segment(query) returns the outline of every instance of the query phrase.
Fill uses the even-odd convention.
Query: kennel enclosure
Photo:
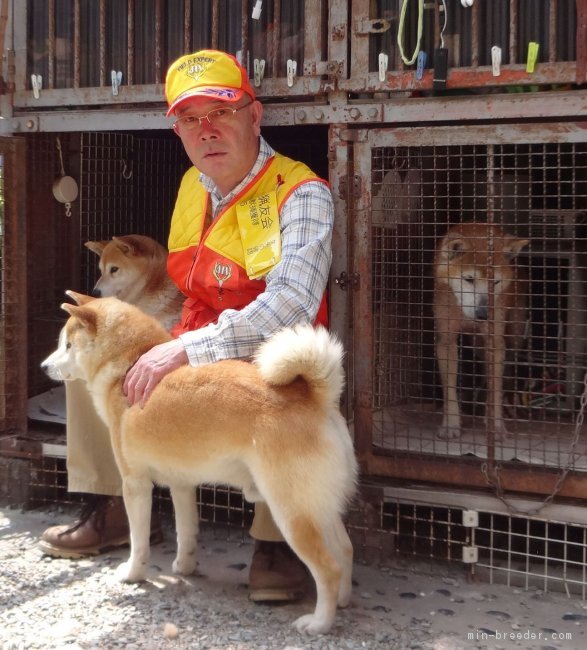
[[[561,585],[577,594],[585,592],[586,467],[583,425],[587,360],[586,255],[587,179],[587,1],[478,0],[468,9],[455,2],[424,2],[421,50],[427,57],[422,70],[403,62],[397,45],[401,1],[264,2],[260,20],[252,17],[253,3],[239,0],[157,0],[133,1],[36,0],[0,3],[0,31],[4,57],[0,123],[3,184],[1,361],[4,371],[4,423],[0,437],[2,492],[9,500],[32,503],[66,502],[63,423],[37,420],[39,410],[53,407],[41,397],[57,389],[37,367],[54,345],[63,318],[58,308],[67,287],[89,292],[97,276],[97,258],[83,247],[83,241],[136,231],[164,241],[179,179],[189,164],[164,115],[163,82],[168,63],[185,52],[205,47],[224,48],[242,58],[264,107],[264,133],[276,150],[303,160],[330,181],[336,205],[330,296],[331,322],[347,349],[347,385],[343,407],[352,425],[362,469],[361,497],[349,520],[359,554],[381,559],[400,551],[465,563],[493,579]],[[515,262],[528,274],[526,343],[509,362],[504,397],[511,437],[500,441],[486,422],[487,377],[495,342],[488,341],[483,359],[472,342],[460,339],[459,397],[464,425],[461,437],[450,442],[436,437],[443,400],[434,348],[433,259],[436,244],[451,224],[476,220],[493,223],[530,243]],[[242,526],[250,513],[236,492],[214,487],[201,498],[207,519]],[[80,195],[67,206],[56,201],[50,189],[62,172],[76,179]],[[416,2],[409,4],[403,29],[404,50],[416,48],[419,17]],[[441,44],[449,52],[446,88],[434,89],[434,59]],[[528,72],[528,43],[540,44],[535,68]],[[491,48],[501,48],[500,75],[493,75]]]

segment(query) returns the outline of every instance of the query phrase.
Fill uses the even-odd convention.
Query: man
[[[246,72],[234,57],[220,51],[206,50],[181,57],[169,67],[165,86],[170,115],[177,117],[173,127],[194,166],[183,176],[170,228],[168,269],[170,276],[187,297],[174,340],[149,350],[128,372],[124,386],[129,404],[144,404],[159,381],[170,371],[188,362],[194,366],[229,358],[249,358],[264,339],[280,328],[302,322],[327,323],[325,293],[330,266],[333,205],[328,185],[302,164],[277,154],[259,134],[263,108],[256,98]],[[248,581],[251,599],[261,601],[290,600],[303,596],[306,578],[305,567],[288,548],[264,504],[257,504],[251,534],[257,540]],[[97,553],[128,538],[126,519],[120,498],[101,500],[101,508],[86,513],[74,526],[56,526],[45,531],[40,545],[46,553],[65,558]],[[75,491],[119,496],[110,477],[105,488],[94,482],[85,489],[84,476],[113,475],[111,449],[96,454],[87,449],[98,441],[103,447],[106,436],[86,435],[85,444],[72,442],[73,427],[68,426],[68,446],[76,446],[76,461],[68,455],[68,473],[75,477]],[[68,419],[76,408],[68,404]],[[96,471],[87,467],[99,459]],[[75,465],[84,468],[76,473]]]

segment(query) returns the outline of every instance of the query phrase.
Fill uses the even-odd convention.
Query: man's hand
[[[166,374],[179,367],[188,363],[188,358],[180,338],[167,342],[156,346],[141,356],[127,373],[124,384],[123,389],[128,401],[129,406],[139,403],[142,408],[157,385]]]

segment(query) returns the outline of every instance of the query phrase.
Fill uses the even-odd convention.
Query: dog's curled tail
[[[259,369],[261,375],[266,382],[273,385],[287,385],[297,377],[302,376],[314,390],[318,392],[328,405],[337,407],[344,384],[344,374],[342,365],[343,347],[339,340],[324,328],[304,324],[281,330],[261,345],[255,357],[255,362]]]

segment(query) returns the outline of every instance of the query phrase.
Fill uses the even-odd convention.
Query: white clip
[[[122,72],[113,70],[111,71],[112,93],[115,96],[117,96],[119,92],[119,88],[121,84],[122,80]]]
[[[380,82],[384,82],[386,78],[386,75],[388,67],[388,55],[382,52],[378,57],[378,77]]]
[[[261,15],[262,7],[262,0],[257,0],[254,7],[252,11],[252,19],[255,20],[259,20]]]
[[[474,0],[461,0],[461,5],[466,8],[469,7],[470,7],[474,4]]]
[[[40,96],[40,92],[42,89],[42,76],[40,75],[31,74],[31,80],[34,98],[38,100]]]
[[[254,59],[254,86],[259,87],[264,76],[265,64],[265,59]]]
[[[494,77],[500,76],[501,72],[500,69],[502,57],[502,49],[498,46],[493,46],[491,49],[492,73]]]
[[[294,78],[296,74],[297,68],[297,61],[290,59],[288,59],[287,64],[287,81],[288,87],[292,87],[294,83]]]

